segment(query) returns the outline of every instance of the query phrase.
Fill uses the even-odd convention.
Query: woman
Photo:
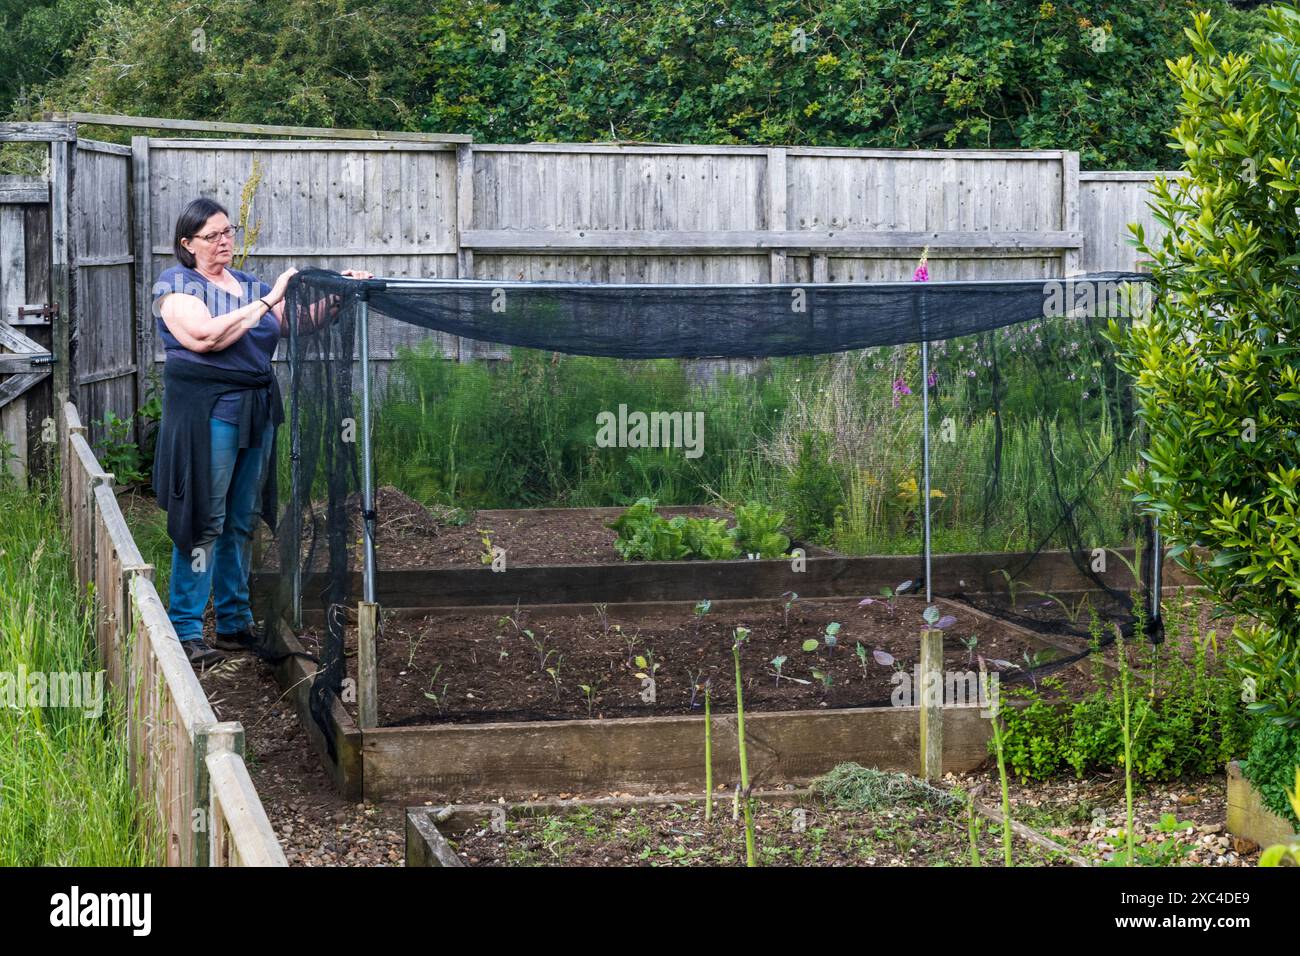
[[[203,641],[203,615],[211,594],[216,616],[216,649],[249,649],[254,642],[248,583],[251,540],[257,508],[270,524],[274,519],[274,489],[268,495],[261,480],[273,453],[276,427],[285,419],[271,360],[279,340],[289,332],[284,310],[285,290],[296,269],[287,269],[269,286],[250,273],[230,269],[238,227],[231,225],[226,209],[209,198],[192,200],[176,221],[173,250],[179,264],[162,272],[153,289],[153,311],[165,350],[163,406],[154,470],[154,490],[159,506],[168,512],[167,527],[173,546],[168,613],[189,660],[200,667],[223,660],[223,655]],[[304,324],[322,324],[337,315],[338,301],[334,298],[305,310]],[[347,269],[340,274],[359,279],[372,278],[368,272]]]

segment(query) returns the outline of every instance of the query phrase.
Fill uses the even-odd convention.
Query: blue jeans
[[[168,613],[180,640],[202,640],[203,616],[210,594],[213,598],[218,633],[227,634],[253,628],[248,585],[252,532],[260,509],[262,474],[267,466],[274,426],[268,426],[257,447],[238,449],[238,426],[212,417],[211,422],[211,498],[209,524],[197,534],[193,552],[185,554],[173,545]]]

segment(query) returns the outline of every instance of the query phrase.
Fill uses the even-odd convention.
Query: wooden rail
[[[95,639],[111,687],[126,701],[129,768],[132,782],[156,818],[163,845],[159,856],[170,866],[283,866],[288,865],[244,765],[244,730],[238,722],[219,722],[187,659],[155,587],[152,566],[143,560],[113,493],[113,476],[103,471],[88,444],[75,406],[66,403],[60,418],[63,511],[79,588],[93,596]]]

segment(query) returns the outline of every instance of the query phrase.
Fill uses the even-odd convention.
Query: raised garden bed
[[[702,794],[521,804],[410,808],[406,824],[407,865],[452,867],[551,866],[744,866],[744,824],[732,818],[732,800],[724,793],[715,798],[713,820],[704,821]],[[758,864],[764,866],[960,866],[972,863],[968,811],[960,801],[933,804],[905,799],[879,809],[838,808],[806,790],[756,794],[755,837]],[[976,846],[984,865],[1001,865],[1000,829],[982,817],[976,831]],[[1035,865],[1072,865],[1068,857],[1038,844],[1027,844],[1017,837],[1017,863]]]
[[[773,597],[789,590],[810,597],[863,597],[923,575],[920,535],[915,554],[849,557],[797,542],[807,556],[799,564],[790,559],[647,561],[623,561],[612,546],[617,534],[605,525],[626,510],[621,508],[538,509],[478,511],[457,525],[390,488],[379,495],[377,601],[386,608],[743,599]],[[1065,597],[1095,588],[1095,582],[1080,573],[1071,554],[1057,551],[1030,556],[1021,552],[933,555],[934,593],[1007,596],[1007,573],[1014,573],[1022,604],[1032,600],[1031,590]],[[318,538],[311,568],[304,571],[304,594],[319,593],[329,582],[321,570],[327,558],[323,536]],[[254,591],[265,593],[277,583],[276,556],[268,552],[252,580]],[[492,545],[506,549],[505,571],[494,571],[481,560],[486,552],[481,529],[490,529]],[[1132,580],[1122,561],[1112,560],[1102,578],[1113,588],[1127,589]],[[352,529],[352,593],[360,593],[359,524]],[[702,506],[658,509],[664,514],[727,517],[726,512]],[[1164,576],[1167,585],[1184,583],[1181,572],[1170,565]],[[1053,607],[1038,613],[1057,615]],[[1131,561],[1132,550],[1119,552]]]
[[[878,605],[860,609],[856,602],[799,602],[791,615],[791,636],[784,638],[783,609],[768,602],[711,610],[696,639],[691,607],[656,608],[665,631],[654,633],[658,670],[653,704],[640,698],[645,686],[627,666],[628,647],[613,629],[627,608],[608,608],[610,635],[606,639],[594,607],[583,616],[555,608],[534,608],[519,629],[574,640],[571,661],[588,660],[614,676],[586,716],[585,679],[562,677],[560,701],[555,702],[554,677],[537,668],[532,641],[493,613],[444,609],[424,618],[388,619],[379,643],[382,681],[379,697],[381,719],[399,719],[403,699],[422,712],[403,716],[439,722],[359,730],[347,704],[334,701],[330,717],[341,743],[330,769],[341,789],[376,802],[420,802],[431,799],[524,798],[537,793],[688,790],[701,785],[703,772],[702,696],[690,707],[691,673],[714,667],[717,705],[713,712],[714,766],[721,779],[738,773],[728,629],[740,621],[751,628],[751,645],[742,657],[747,675],[747,735],[751,771],[764,786],[804,783],[839,763],[851,761],[878,768],[917,772],[920,748],[919,712],[916,706],[848,706],[883,688],[888,702],[894,668],[878,664],[872,652],[894,646],[896,663],[906,670],[918,656],[921,602],[914,600],[892,612]],[[970,771],[988,758],[989,721],[978,704],[944,708],[942,766],[945,772]],[[509,707],[470,686],[460,693],[445,692],[445,713],[425,695],[429,677],[414,665],[465,675],[499,674],[499,691],[516,694]],[[953,637],[983,634],[989,657],[1016,649],[1043,650],[1030,636],[945,605],[958,618]],[[790,642],[786,675],[804,678],[813,658],[828,659],[832,685],[775,682],[767,642]],[[839,646],[831,653],[802,651],[803,632],[822,634],[831,619],[840,621]],[[414,650],[398,628],[412,625],[433,630]],[[955,670],[966,671],[970,652],[958,643],[946,656]],[[854,651],[859,637],[871,640],[866,675]],[[631,657],[648,657],[644,620]],[[282,647],[300,646],[287,628],[282,628]],[[506,645],[496,640],[506,629],[515,634]],[[303,634],[307,650],[315,648],[309,633]]]
[[[732,712],[736,706],[731,638],[737,626],[750,629],[741,655],[747,713],[894,706],[916,678],[923,602],[905,599],[862,607],[854,600],[799,599],[787,612],[782,601],[728,603],[699,616],[689,604],[589,607],[579,609],[523,608],[502,614],[465,609],[446,609],[385,621],[379,641],[379,723],[384,726],[702,715],[705,682],[709,682],[715,714]],[[1059,655],[1028,634],[947,601],[938,606],[956,620],[945,632],[943,670],[972,677],[955,688],[975,704],[976,654],[997,662],[1004,678],[1013,678],[1033,660],[1040,663]],[[1059,672],[1067,691],[1083,691],[1087,676],[1072,666]],[[355,647],[356,627],[348,627],[344,643],[350,653]],[[826,647],[827,628],[838,623],[834,648]],[[319,630],[305,631],[303,642],[311,648]],[[348,675],[356,678],[356,657],[348,656]],[[772,661],[784,657],[779,675]],[[816,651],[803,650],[808,641],[816,642]]]

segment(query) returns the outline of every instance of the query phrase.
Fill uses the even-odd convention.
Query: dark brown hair
[[[181,239],[194,238],[209,218],[219,213],[230,216],[225,207],[208,197],[199,197],[188,204],[177,219],[176,223],[173,248],[176,258],[183,266],[194,269],[196,261],[194,255],[182,245]]]

